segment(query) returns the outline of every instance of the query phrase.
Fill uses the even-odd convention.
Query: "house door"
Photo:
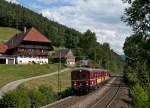
[[[8,64],[14,64],[14,59],[8,59]]]

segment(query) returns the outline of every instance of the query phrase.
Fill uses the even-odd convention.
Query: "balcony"
[[[25,51],[21,50],[18,50],[17,53],[18,55],[31,56],[47,56],[48,55],[48,51],[42,51],[44,52],[40,51],[29,51],[23,50]]]

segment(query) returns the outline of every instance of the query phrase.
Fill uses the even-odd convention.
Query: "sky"
[[[113,50],[119,54],[123,54],[123,50],[122,48],[124,43],[127,36],[130,36],[131,32],[130,28],[125,25],[121,20],[121,16],[123,15],[124,11],[124,9],[128,6],[127,4],[123,4],[121,0],[7,0],[7,1],[15,3],[20,4],[38,13],[40,13],[44,16],[51,20],[58,22],[67,26],[75,29],[81,32],[85,32],[88,28],[89,29],[96,33],[97,39],[97,41],[101,43],[108,42]]]

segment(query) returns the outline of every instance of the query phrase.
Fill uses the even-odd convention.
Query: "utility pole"
[[[96,66],[96,48],[95,50],[95,64]],[[93,67],[96,68],[95,66]]]
[[[62,92],[61,91],[61,81],[60,77],[61,65],[61,49],[59,47],[59,59],[58,72],[58,93]]]
[[[109,48],[109,60],[110,58],[109,63],[109,70],[112,70],[110,69],[111,67],[111,50]]]

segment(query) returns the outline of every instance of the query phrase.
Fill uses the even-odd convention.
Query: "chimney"
[[[26,33],[27,29],[28,28],[24,27],[24,33]]]

